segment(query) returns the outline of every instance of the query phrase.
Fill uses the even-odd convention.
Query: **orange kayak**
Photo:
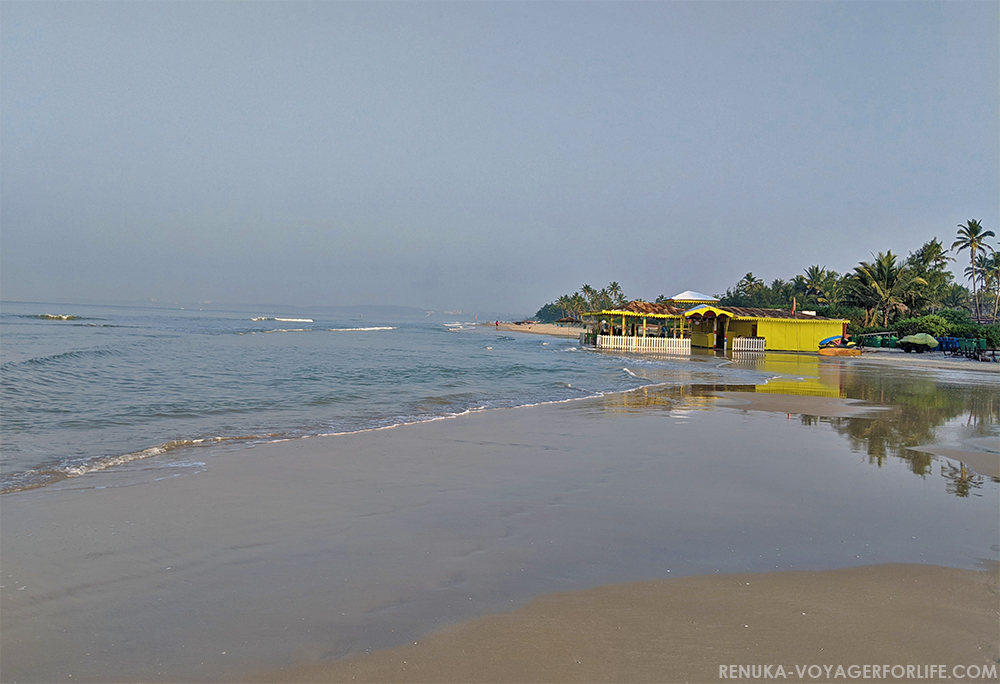
[[[862,352],[858,347],[824,347],[819,349],[819,354],[826,356],[860,356]]]

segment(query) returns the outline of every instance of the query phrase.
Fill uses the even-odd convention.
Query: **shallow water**
[[[1000,485],[997,480],[911,447],[934,442],[982,452],[998,444],[997,378],[991,375],[905,370],[796,355],[771,355],[747,359],[629,360],[626,366],[644,386],[634,391],[530,408],[475,412],[444,421],[356,434],[264,444],[192,448],[3,497],[3,681],[213,681],[302,660],[330,658],[412,641],[431,630],[476,615],[519,606],[538,594],[631,580],[725,572],[836,568],[887,562],[931,563],[973,569],[998,556]],[[715,393],[786,392],[799,388],[784,411],[759,411],[719,400]],[[796,411],[853,399],[875,410],[850,413]],[[701,367],[742,365],[732,376]],[[772,377],[767,385],[750,385],[745,377]]]
[[[0,311],[0,403],[3,407],[3,443],[0,452],[0,492],[39,485],[205,442],[254,442],[373,428],[452,415],[479,408],[497,408],[568,399],[630,389],[651,382],[628,370],[626,358],[583,351],[573,340],[527,335],[498,334],[492,327],[477,326],[475,317],[386,308],[272,310],[262,307],[225,311],[3,302]],[[667,372],[676,383],[696,376],[707,382],[760,382],[766,377],[755,370],[735,367],[710,355],[696,363],[634,361]]]

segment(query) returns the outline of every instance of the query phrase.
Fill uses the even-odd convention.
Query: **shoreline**
[[[256,682],[717,682],[730,665],[781,666],[790,681],[810,680],[795,670],[818,666],[943,664],[949,674],[954,666],[996,668],[1000,645],[997,635],[998,565],[979,571],[913,564],[887,564],[823,571],[707,575],[607,585],[581,591],[543,595],[514,611],[493,614],[441,629],[411,644],[339,660],[309,663],[254,673],[240,680]]]
[[[913,477],[904,463],[860,464],[840,434],[786,420],[785,411],[845,419],[870,413],[872,406],[838,398],[744,393],[691,397],[641,389],[609,395],[483,412],[385,429],[265,444],[204,458],[203,470],[135,482],[142,469],[108,471],[3,498],[5,575],[14,577],[4,592],[6,681],[135,681],[137,672],[160,672],[171,681],[281,681],[274,665],[388,661],[391,671],[373,670],[372,681],[395,681],[400,643],[441,643],[441,666],[494,663],[488,671],[453,670],[454,681],[663,681],[664,658],[682,667],[710,665],[709,672],[676,669],[670,680],[718,681],[716,658],[744,658],[743,652],[717,649],[732,640],[727,631],[694,643],[730,617],[730,598],[710,609],[715,619],[696,634],[657,621],[665,601],[701,596],[689,608],[693,621],[726,591],[711,583],[722,575],[763,587],[776,572],[775,595],[753,608],[756,617],[791,597],[789,577],[808,576],[801,600],[850,619],[850,599],[865,585],[850,575],[842,592],[814,597],[835,573],[893,567],[866,592],[899,602],[893,588],[924,562],[946,567],[939,581],[917,576],[918,595],[974,597],[979,608],[992,606],[974,560],[990,553],[979,549],[983,516],[957,518],[931,505],[945,483]],[[925,627],[944,621],[996,656],[995,642],[953,617],[954,605],[913,600],[923,617],[905,617]],[[814,638],[844,647],[844,663],[868,652],[856,650],[904,617],[869,612],[871,639],[847,643],[821,631]],[[625,630],[607,621],[624,613],[639,615],[647,604],[662,608]],[[774,634],[799,634],[794,614],[775,613]],[[828,663],[803,645],[786,664]],[[656,584],[671,575],[693,583],[678,594]],[[996,512],[992,499],[964,501],[962,510]],[[589,670],[596,654],[627,669]],[[943,643],[940,633],[912,633],[912,643]],[[313,674],[285,669],[286,681],[307,681]],[[733,452],[741,441],[765,446],[748,453]],[[463,652],[462,637],[489,649]],[[88,657],[96,644],[104,646],[103,662]],[[568,671],[550,669],[579,652]],[[580,612],[580,598],[605,606]],[[917,658],[933,651],[887,651]],[[525,667],[501,677],[503,663]],[[425,667],[415,681],[438,678]],[[700,479],[714,484],[704,489],[687,484]]]
[[[880,349],[864,352],[859,360],[916,369],[925,368],[932,368],[942,370],[962,370],[992,373],[1000,373],[1000,363],[976,361],[968,358],[945,356],[943,352],[928,352],[923,354],[907,353],[899,349]]]
[[[584,332],[585,328],[579,326],[543,323],[521,323],[501,322],[496,327],[498,331],[509,332],[516,332],[545,335],[568,338],[579,339],[580,333]],[[488,327],[492,327],[496,324],[482,324]]]
[[[854,362],[863,361],[909,368],[932,368],[940,370],[964,370],[980,372],[1000,373],[1000,363],[976,361],[962,357],[946,357],[943,352],[929,352],[924,354],[906,353],[900,349],[883,349],[865,348],[861,357],[831,357],[841,361]],[[498,329],[505,332],[516,332],[578,339],[584,328],[542,323],[511,323],[500,322]],[[802,354],[819,357],[819,355],[811,352],[774,351],[764,353],[785,354]]]

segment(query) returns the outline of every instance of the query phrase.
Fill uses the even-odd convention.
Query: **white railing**
[[[765,338],[761,337],[734,337],[732,345],[732,351],[754,351],[761,352],[765,351]]]
[[[598,335],[596,347],[600,349],[606,349],[616,351],[638,352],[645,353],[678,353],[691,354],[691,340],[687,338],[667,338],[655,337],[621,336]]]

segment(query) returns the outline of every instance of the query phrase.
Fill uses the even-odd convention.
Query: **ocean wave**
[[[16,365],[27,365],[31,366],[40,365],[45,365],[80,359],[99,357],[106,357],[123,356],[122,352],[116,350],[104,348],[97,348],[95,349],[71,351],[47,356],[30,358],[22,361],[3,363],[3,369],[9,369]]]
[[[331,328],[326,330],[333,332],[362,331],[373,331],[394,330],[397,328],[393,326],[373,326],[371,327],[363,327],[341,328]]]
[[[172,440],[159,445],[136,451],[112,456],[96,457],[85,462],[12,473],[0,479],[0,494],[37,488],[63,480],[102,471],[114,467],[158,456],[181,449],[235,442],[266,442],[280,436],[280,433],[268,433],[260,435],[252,435]]]
[[[43,320],[64,321],[87,320],[83,317],[74,315],[54,314],[39,314],[35,315],[19,315],[16,317]]]
[[[311,323],[315,321],[310,318],[291,318],[269,317],[254,317],[250,319],[253,321],[265,321],[288,322],[300,322]]]

